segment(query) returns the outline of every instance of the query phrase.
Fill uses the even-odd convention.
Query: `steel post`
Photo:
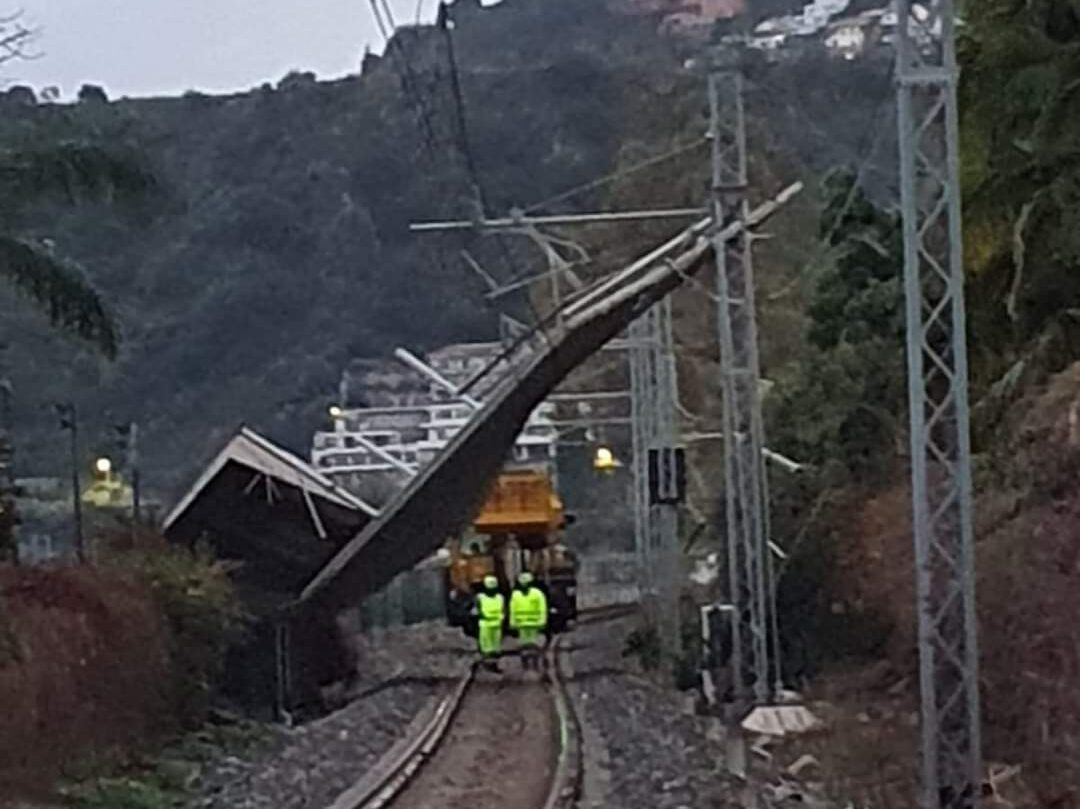
[[[653,363],[652,346],[655,341],[653,311],[649,310],[628,327],[631,391],[634,498],[635,550],[638,558],[639,582],[648,621],[654,626],[658,624],[655,608],[656,581],[652,537],[653,533],[652,512],[649,502],[648,471],[648,452],[655,427],[655,415],[653,393]]]
[[[139,462],[138,437],[138,426],[136,422],[130,422],[128,436],[128,464],[132,490],[132,520],[134,527],[139,524],[141,517],[141,484]]]
[[[665,299],[650,309],[629,327],[634,469],[635,542],[641,571],[641,584],[650,621],[659,633],[664,654],[670,659],[681,651],[680,624],[678,612],[679,583],[681,568],[678,541],[678,508],[676,504],[651,502],[649,451],[674,446],[677,440],[675,407],[676,387],[670,299]]]
[[[743,230],[735,239],[715,243],[723,418],[726,521],[730,596],[737,616],[733,623],[732,679],[736,705],[766,704],[771,698],[776,672],[771,668],[772,588],[767,542],[767,496],[762,455],[764,441],[759,392],[759,369],[753,275],[750,238]],[[737,69],[713,73],[709,78],[710,134],[712,145],[712,210],[717,229],[734,220],[745,220],[747,213],[747,159],[742,75]]]
[[[682,651],[679,609],[681,566],[681,552],[678,535],[679,525],[677,504],[669,502],[652,503],[655,551],[659,576],[658,588],[659,626],[664,640],[663,647],[672,660]],[[661,451],[675,447],[678,441],[675,407],[677,392],[671,298],[667,297],[653,308],[655,325],[654,368],[655,419],[652,449]]]
[[[10,381],[6,375],[0,379],[0,562],[19,563],[19,548],[17,530],[18,519],[16,498],[17,492],[14,464],[14,449],[12,423],[12,401],[13,389]],[[5,349],[0,346],[0,353]]]
[[[963,275],[953,3],[943,0],[919,8],[930,10],[920,21],[912,13],[912,0],[898,1],[897,84],[907,332],[913,520],[918,610],[922,733],[922,804],[929,809],[971,809],[979,799],[981,771],[966,344]]]

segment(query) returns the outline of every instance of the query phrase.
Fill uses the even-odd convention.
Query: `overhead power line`
[[[818,264],[832,248],[832,242],[842,225],[860,190],[864,190],[866,177],[875,159],[885,132],[885,123],[891,119],[885,112],[890,109],[893,101],[893,73],[891,64],[880,76],[881,87],[873,107],[873,111],[862,134],[857,152],[859,156],[855,168],[854,182],[824,235],[818,237],[809,259],[794,277],[780,289],[767,296],[768,301],[775,301],[784,297],[795,288],[808,268]]]
[[[630,166],[607,175],[569,189],[532,205],[524,209],[525,213],[530,213],[606,185],[692,151],[705,145],[709,140],[703,137],[658,155],[653,156]]]
[[[470,212],[478,219],[486,218],[488,210],[488,200],[480,178],[470,141],[466,106],[453,39],[453,24],[447,3],[443,0],[440,4],[436,25],[442,30],[446,44],[452,96],[455,112],[458,148],[464,161],[476,210]],[[515,276],[519,274],[515,268],[516,263],[503,235],[498,233],[493,236],[510,276]],[[526,292],[524,297],[535,326],[539,328],[545,339],[549,338],[547,321],[537,309],[530,294]]]

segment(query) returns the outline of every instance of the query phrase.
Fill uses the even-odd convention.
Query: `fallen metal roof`
[[[478,412],[437,457],[408,483],[305,587],[294,609],[309,607],[340,608],[386,585],[394,576],[420,562],[466,524],[480,506],[487,489],[533,409],[574,368],[692,275],[711,254],[712,238],[731,239],[742,230],[742,223],[729,224],[713,236],[709,219],[688,228],[651,253],[584,292],[562,312],[563,317],[553,329],[537,337],[523,361],[511,365]],[[797,183],[749,215],[749,226],[765,220],[802,188]]]
[[[242,427],[239,431],[207,466],[199,477],[168,514],[162,528],[167,532],[214,480],[229,463],[235,463],[300,490],[307,496],[316,496],[347,509],[360,511],[372,518],[379,512],[374,507],[337,485],[306,462],[247,427]]]

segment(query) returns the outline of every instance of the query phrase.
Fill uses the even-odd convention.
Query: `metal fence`
[[[443,567],[423,567],[398,575],[383,589],[364,600],[359,609],[359,621],[362,629],[383,628],[421,623],[427,621],[442,620],[445,616],[445,573]]]

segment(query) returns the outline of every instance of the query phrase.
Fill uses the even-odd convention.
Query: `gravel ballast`
[[[434,623],[385,631],[357,640],[362,667],[349,704],[330,715],[292,729],[282,728],[269,748],[250,758],[227,757],[206,770],[195,785],[196,797],[188,804],[193,809],[252,809],[263,806],[278,809],[324,809],[374,765],[397,742],[420,710],[457,679],[472,659],[471,643],[458,631]]]
[[[709,737],[709,721],[684,710],[685,696],[672,689],[663,687],[633,672],[631,662],[621,656],[625,637],[636,624],[630,619],[582,625],[568,640],[573,670],[573,690],[582,720],[602,739],[607,752],[602,763],[593,758],[589,766],[608,768],[600,778],[604,783],[606,806],[627,809],[732,809],[738,806],[724,768],[723,740]]]

